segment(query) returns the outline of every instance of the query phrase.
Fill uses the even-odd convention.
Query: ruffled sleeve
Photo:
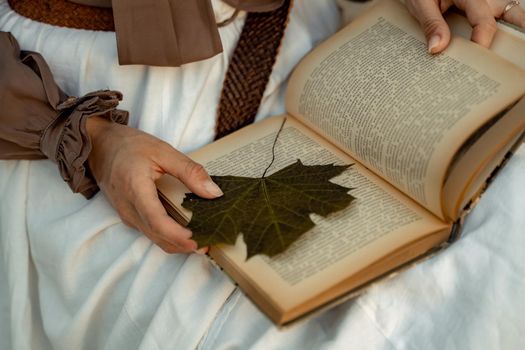
[[[86,119],[92,116],[99,116],[118,123],[127,124],[128,112],[116,109],[122,97],[121,93],[107,90],[94,92],[79,98],[66,96],[57,86],[45,61],[39,54],[20,50],[15,38],[10,33],[0,32],[0,159],[39,159],[48,158],[57,163],[62,177],[69,185],[74,192],[78,192],[89,198],[98,191],[98,187],[88,167],[87,159],[92,147],[86,128]]]

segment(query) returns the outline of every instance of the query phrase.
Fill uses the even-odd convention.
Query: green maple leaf
[[[220,186],[224,193],[222,197],[210,200],[201,198],[194,194],[187,193],[182,206],[192,211],[193,215],[188,227],[193,233],[192,238],[202,247],[222,243],[235,244],[238,235],[242,233],[247,247],[247,259],[260,253],[271,257],[282,252],[304,233],[315,225],[308,215],[315,213],[324,216],[347,207],[354,198],[347,193],[350,189],[327,181],[341,173],[350,166],[322,165],[306,166],[298,161],[266,177],[256,178],[229,176],[212,176],[213,180]]]

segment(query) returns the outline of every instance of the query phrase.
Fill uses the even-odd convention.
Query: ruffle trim
[[[59,116],[44,132],[41,142],[42,152],[49,158],[54,160],[58,165],[61,176],[69,185],[73,192],[83,194],[86,198],[90,198],[98,192],[99,188],[88,166],[87,159],[92,149],[92,145],[86,127],[87,118],[97,116],[106,118],[110,121],[125,125],[128,123],[128,112],[116,109],[123,96],[119,91],[102,90],[90,93],[82,97],[70,97],[58,105]]]

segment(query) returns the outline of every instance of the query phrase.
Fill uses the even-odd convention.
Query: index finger
[[[193,251],[197,249],[196,243],[191,240],[191,231],[179,224],[169,216],[159,200],[156,187],[154,182],[145,180],[138,184],[135,194],[136,201],[133,204],[140,217],[141,220],[150,233],[159,237],[164,240],[174,244],[187,251]]]

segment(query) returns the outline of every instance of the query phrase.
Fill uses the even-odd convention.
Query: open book
[[[240,130],[191,154],[192,158],[203,164],[211,174],[260,177],[272,158],[272,144],[284,117],[286,121],[276,145],[276,159],[268,175],[300,159],[306,165],[337,163],[354,165],[332,181],[354,189],[350,192],[356,199],[348,208],[324,218],[312,214],[316,226],[306,233],[285,252],[275,257],[256,256],[246,261],[246,248],[240,238],[235,246],[222,245],[211,247],[209,254],[238,284],[244,291],[276,324],[284,325],[354,294],[368,284],[447,244],[464,214],[486,186],[489,178],[521,141],[525,127],[525,69],[525,42],[501,30],[496,37],[497,54],[458,36],[454,37],[445,53],[435,56],[428,54],[422,30],[403,5],[394,0],[384,0],[318,47],[299,64],[290,80],[286,96],[287,115],[270,118]],[[173,177],[165,176],[158,181],[159,194],[170,214],[180,222],[188,222],[192,215],[181,206],[186,188]],[[469,34],[464,19],[454,14],[452,19],[455,33]]]

